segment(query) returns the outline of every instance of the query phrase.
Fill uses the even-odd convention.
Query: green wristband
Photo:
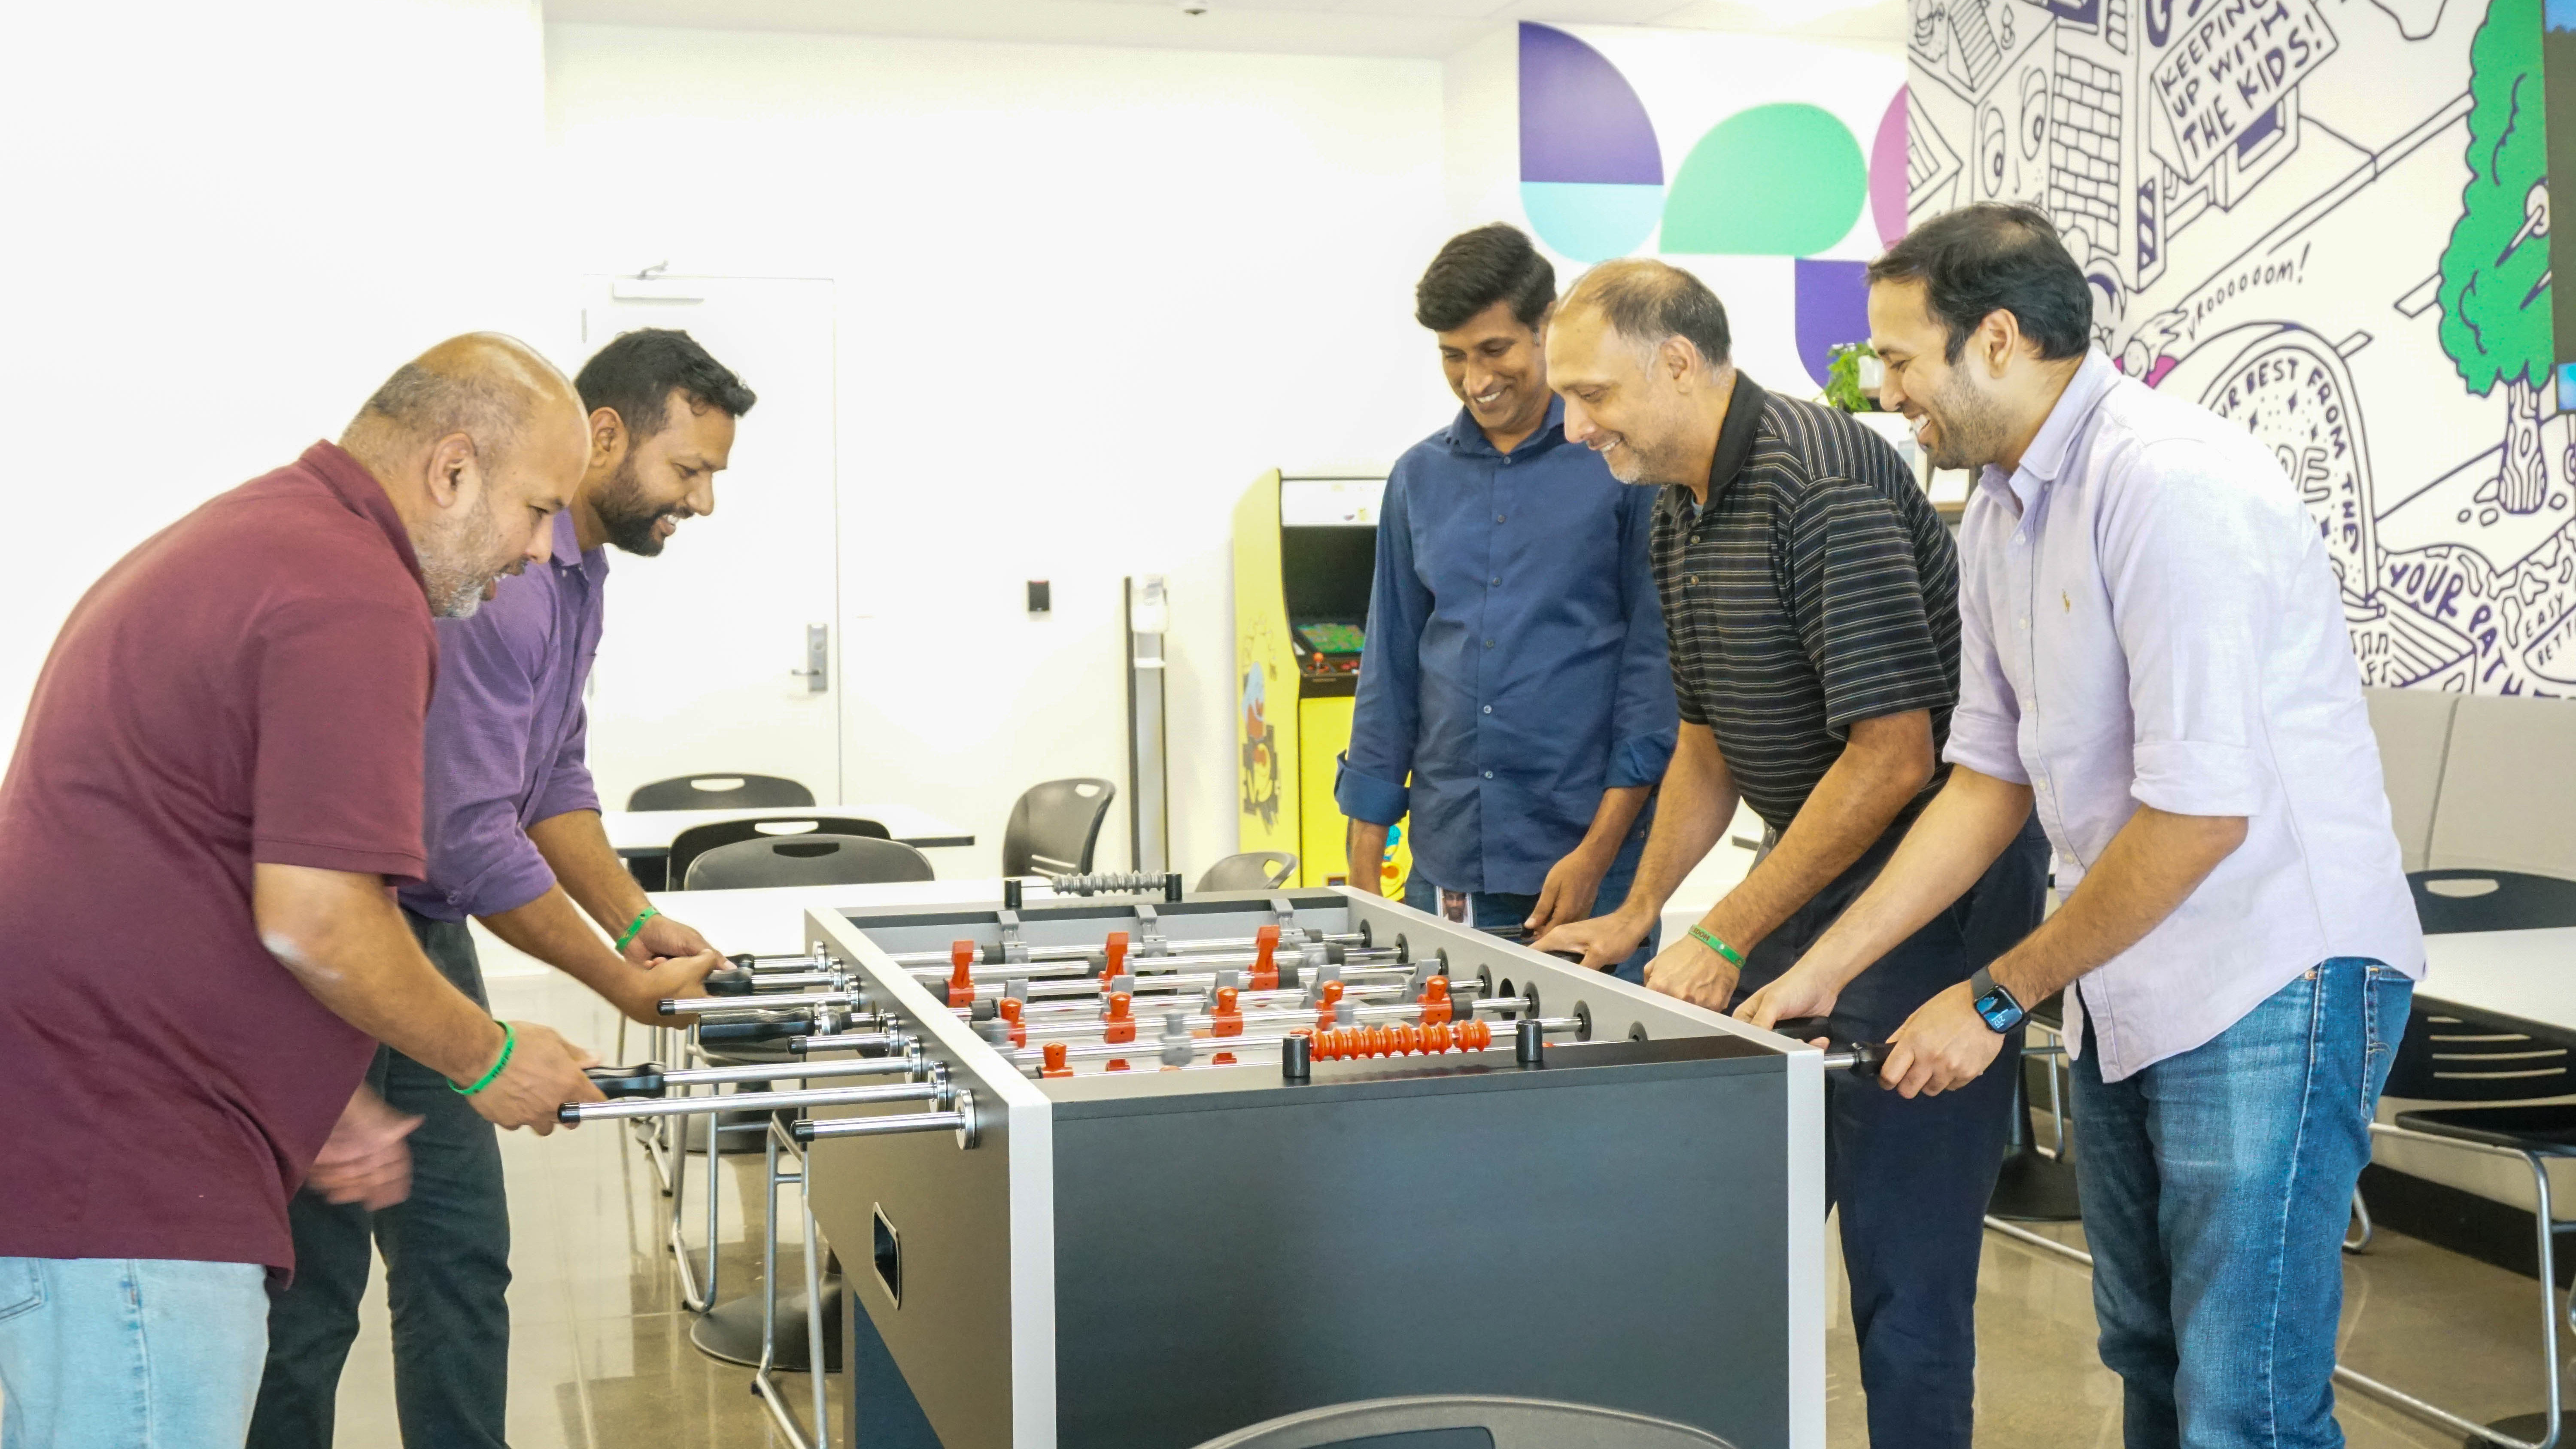
[[[659,914],[658,909],[648,905],[635,919],[616,943],[615,949],[621,954],[638,935],[648,920]]]
[[[457,1086],[451,1081],[451,1089],[461,1095],[470,1097],[477,1094],[486,1088],[504,1071],[510,1060],[515,1047],[515,1028],[510,1023],[502,1022],[505,1034],[503,1048],[497,1060],[487,1072],[470,1086]]]
[[[1745,965],[1742,956],[1725,942],[1698,925],[1692,925],[1688,932],[1691,938],[1718,954],[1740,970]]]

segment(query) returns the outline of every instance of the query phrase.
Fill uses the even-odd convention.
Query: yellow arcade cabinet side
[[[1234,518],[1240,849],[1283,849],[1299,856],[1296,884],[1311,886],[1345,883],[1345,826],[1333,796],[1337,758],[1348,745],[1374,565],[1375,528],[1383,478],[1289,478],[1275,469],[1259,478],[1242,497]],[[1375,864],[1385,893],[1399,894],[1409,865],[1408,818],[1390,830],[1385,858]]]

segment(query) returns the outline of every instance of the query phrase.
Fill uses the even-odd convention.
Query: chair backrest
[[[2565,1036],[2537,1034],[2527,1023],[2446,1003],[2431,1009],[2419,1001],[2413,1008],[2385,1088],[2386,1096],[2414,1100],[2493,1103],[2576,1095],[2576,1059]]]
[[[702,853],[734,843],[775,838],[788,839],[819,834],[881,839],[890,839],[890,832],[879,822],[854,817],[784,812],[774,816],[713,822],[684,829],[674,836],[667,859],[668,877],[674,888],[680,888],[693,861]]]
[[[1326,1407],[1283,1416],[1204,1442],[1197,1449],[1335,1449],[1400,1436],[1403,1449],[1647,1449],[1730,1449],[1726,1441],[1704,1431],[1665,1420],[1610,1409],[1544,1400],[1463,1395],[1390,1398]]]
[[[739,841],[698,854],[684,877],[686,890],[708,890],[807,885],[849,885],[933,880],[936,873],[926,856],[912,846],[881,838],[820,834]]]
[[[2419,923],[2427,935],[2576,927],[2576,881],[2517,872],[2486,869],[2434,869],[2409,873]]]
[[[2576,879],[2576,768],[2576,701],[2518,696],[2464,696],[2458,701],[2441,779],[2426,865],[2435,868],[2480,868]]]
[[[2364,687],[2365,700],[2383,769],[2384,783],[2402,853],[2404,870],[2413,871],[2427,867],[2437,801],[2459,696],[2437,690]]]
[[[637,788],[629,797],[627,810],[642,811],[787,807],[810,807],[817,803],[810,789],[791,779],[760,775],[711,773],[662,780]]]
[[[1089,873],[1093,868],[1093,856],[1100,830],[1117,791],[1110,781],[1091,778],[1074,778],[1044,782],[1028,789],[1015,803],[1004,833],[1001,874],[1005,876]]]
[[[1297,869],[1298,857],[1290,852],[1266,850],[1234,854],[1216,861],[1199,879],[1194,889],[1199,892],[1247,891],[1277,888],[1287,882]]]

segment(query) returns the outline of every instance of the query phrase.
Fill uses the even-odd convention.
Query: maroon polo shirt
[[[437,647],[415,556],[399,516],[373,476],[337,446],[317,442],[294,464],[216,497],[126,555],[75,606],[42,671],[0,793],[0,1195],[0,1257],[184,1259],[293,1266],[286,1205],[368,1065],[374,1044],[326,1009],[260,944],[250,905],[255,861],[412,879],[422,874],[422,735]]]

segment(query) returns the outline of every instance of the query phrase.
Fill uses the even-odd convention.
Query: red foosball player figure
[[[947,984],[947,1002],[950,1007],[966,1007],[972,1005],[975,995],[975,987],[971,969],[978,952],[977,944],[971,940],[959,940],[952,943],[952,974]]]

